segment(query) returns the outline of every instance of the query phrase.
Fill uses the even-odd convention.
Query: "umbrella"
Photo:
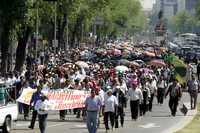
[[[148,68],[141,68],[140,71],[146,73],[152,73],[154,71]]]
[[[84,68],[89,68],[89,66],[86,62],[82,61],[77,61],[75,64]]]
[[[155,66],[166,66],[165,62],[162,60],[153,60],[148,63],[149,64]]]
[[[150,57],[155,57],[156,56],[155,53],[149,52],[150,51],[146,51],[142,54],[149,56]]]
[[[138,63],[140,65],[144,65],[146,63],[144,61],[140,60],[134,60],[134,62]]]
[[[126,66],[130,64],[130,61],[129,61],[125,59],[121,59],[121,61],[120,59],[118,63],[121,65],[125,65]]]
[[[45,66],[43,65],[38,65],[38,71],[43,71],[41,70],[45,69]]]
[[[66,63],[61,66],[63,67],[69,67],[73,65],[72,63]]]
[[[118,56],[122,54],[121,50],[117,49],[114,49],[112,52],[113,55]]]
[[[125,72],[129,70],[128,67],[124,66],[119,66],[115,67],[115,70],[118,71]]]
[[[130,65],[138,67],[142,66],[140,64],[134,61],[130,62]]]

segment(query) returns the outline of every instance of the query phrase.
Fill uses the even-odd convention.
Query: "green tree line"
[[[94,23],[97,17],[102,18],[103,22],[101,25],[97,25],[97,35],[101,36],[102,38],[107,37],[114,37],[119,35],[125,32],[129,32],[136,28],[141,29],[145,28],[145,18],[142,12],[142,8],[138,0],[57,0],[56,9],[54,7],[54,2],[45,1],[41,0],[1,0],[0,5],[0,33],[1,55],[1,72],[6,72],[10,70],[9,48],[15,44],[17,45],[16,51],[15,68],[16,71],[21,71],[26,57],[26,50],[28,41],[32,38],[35,32],[36,26],[36,19],[39,23],[39,32],[42,37],[49,41],[53,40],[54,36],[54,15],[56,11],[57,16],[57,28],[57,34],[58,46],[62,48],[66,40],[66,33],[69,41],[69,47],[76,47],[77,44],[79,44],[89,37],[88,33],[93,32]],[[38,10],[38,19],[37,16],[37,8]]]

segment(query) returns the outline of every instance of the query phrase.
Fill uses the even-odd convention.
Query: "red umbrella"
[[[149,65],[158,66],[166,66],[166,63],[162,60],[153,60],[148,63]]]

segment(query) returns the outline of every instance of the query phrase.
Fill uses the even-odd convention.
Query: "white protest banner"
[[[18,99],[16,100],[21,103],[28,104],[29,106],[33,93],[37,90],[33,89],[23,89],[22,93]]]
[[[69,109],[78,108],[82,108],[86,105],[84,105],[85,100],[89,95],[90,93],[88,91],[74,90],[67,89],[63,90],[51,90],[47,93],[46,91],[46,94],[49,100],[50,104],[50,109],[53,110],[60,110]],[[17,101],[23,103],[27,104],[30,103],[31,97],[33,93],[33,92],[25,90],[25,91],[22,92],[22,94]]]

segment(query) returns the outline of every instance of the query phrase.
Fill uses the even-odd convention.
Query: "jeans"
[[[87,126],[89,133],[96,133],[97,132],[98,118],[98,111],[88,111],[87,114]]]
[[[122,107],[118,107],[117,111],[115,115],[115,128],[118,128],[119,127],[119,123],[118,120],[120,116],[120,121],[122,128],[124,124],[124,116],[125,116],[124,112],[124,108]]]
[[[61,120],[65,119],[65,112],[66,114],[65,110],[60,110],[59,112],[60,118]]]
[[[163,104],[164,99],[165,89],[163,88],[158,88],[157,92],[157,96],[158,104]]]
[[[45,131],[47,123],[47,118],[48,114],[46,114],[40,115],[39,113],[38,117],[39,121],[39,125],[40,131],[41,133],[45,133]]]
[[[104,121],[106,130],[110,129],[109,128],[108,119],[110,116],[111,127],[113,128],[114,127],[115,117],[115,113],[113,112],[105,112],[104,115]]]
[[[198,90],[191,90],[190,93],[190,99],[191,109],[196,109],[197,100],[198,94]]]
[[[23,104],[24,115],[24,119],[25,118],[29,116],[29,105]]]
[[[138,118],[139,106],[139,100],[135,100],[137,101],[130,101],[131,115],[132,119],[136,120]]]
[[[33,128],[34,128],[35,122],[38,114],[36,110],[33,110],[32,115],[32,117],[30,127]]]
[[[154,94],[151,94],[151,97],[149,103],[149,111],[152,111],[153,100],[154,98]]]
[[[171,111],[171,113],[174,117],[176,115],[178,104],[178,100],[179,102],[178,97],[170,97],[169,102],[169,107]]]

